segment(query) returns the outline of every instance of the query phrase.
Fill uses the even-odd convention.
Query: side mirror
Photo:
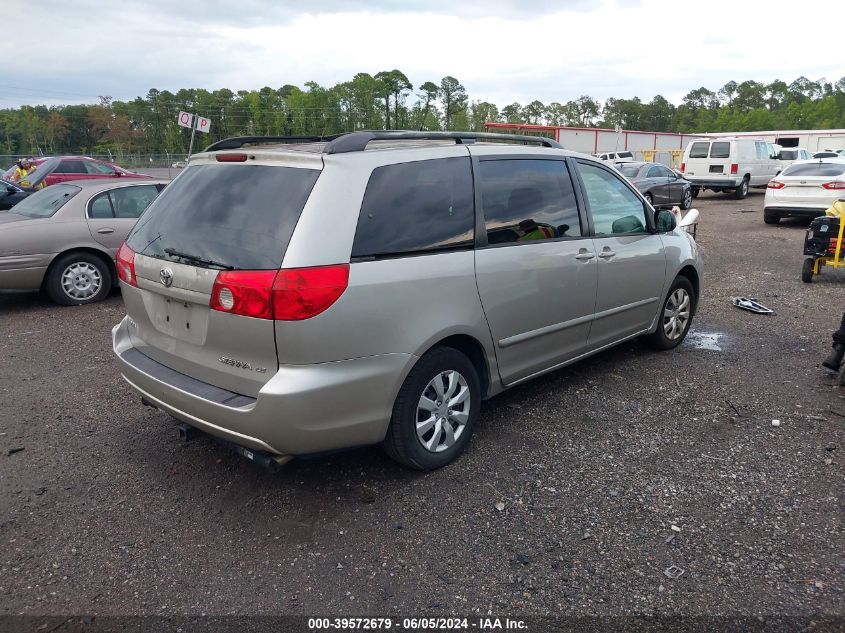
[[[12,194],[17,192],[17,189],[14,187],[10,185],[6,185],[6,191],[8,194]]]
[[[658,233],[667,233],[673,231],[677,225],[675,217],[671,211],[663,210],[655,211],[655,228]]]
[[[124,174],[121,170],[117,169],[115,169],[115,175],[118,177],[123,176]]]

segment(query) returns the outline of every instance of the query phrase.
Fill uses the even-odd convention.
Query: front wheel
[[[90,253],[78,252],[80,253],[70,253],[61,257],[52,265],[45,282],[45,289],[49,297],[55,302],[62,305],[83,305],[100,301],[106,298],[112,287],[112,277],[110,269],[104,260]]]
[[[815,263],[813,258],[805,258],[802,265],[802,269],[801,276],[802,282],[807,283],[811,283],[813,278],[814,272],[814,263]]]
[[[658,326],[655,332],[644,337],[644,341],[653,348],[663,350],[671,349],[679,345],[684,339],[691,325],[696,301],[695,292],[691,283],[686,277],[680,276],[675,279],[662,306],[658,321]]]
[[[396,399],[389,427],[382,445],[386,453],[397,462],[418,470],[432,470],[448,464],[461,454],[469,441],[479,414],[481,395],[480,381],[475,367],[464,353],[449,347],[438,347],[423,355],[406,378]]]

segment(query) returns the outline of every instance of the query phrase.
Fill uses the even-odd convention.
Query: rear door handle
[[[584,261],[593,259],[595,257],[594,253],[586,251],[582,251],[574,257],[578,260]]]
[[[97,233],[102,234],[109,234],[114,232],[114,228],[102,228],[97,230]]]
[[[608,259],[613,257],[617,254],[615,252],[607,248],[597,255],[601,258]]]

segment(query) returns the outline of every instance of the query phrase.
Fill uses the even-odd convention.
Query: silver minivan
[[[593,157],[566,151],[548,138],[454,132],[356,132],[327,139],[239,138],[218,142],[196,156],[146,212],[118,254],[117,267],[128,315],[113,329],[113,345],[125,380],[150,404],[186,424],[233,443],[246,456],[283,463],[294,456],[380,443],[395,460],[422,471],[439,467],[458,457],[471,437],[483,399],[636,336],[663,350],[678,346],[689,329],[701,293],[702,265],[695,241],[667,211],[656,212],[618,172]]]

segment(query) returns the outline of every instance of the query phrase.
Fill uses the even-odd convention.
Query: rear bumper
[[[232,393],[181,374],[141,354],[133,347],[128,333],[129,321],[127,316],[113,330],[113,347],[124,379],[150,403],[181,421],[214,435],[246,447],[279,455],[299,455],[377,443],[384,438],[399,388],[416,360],[414,356],[407,354],[389,354],[311,365],[281,366],[254,398]]]
[[[688,175],[684,175],[685,179],[689,181],[694,186],[705,188],[730,188],[739,186],[742,181],[734,178],[726,179],[722,180],[710,178],[702,178],[692,177]]]
[[[813,218],[825,215],[826,209],[829,207],[807,206],[771,205],[764,206],[764,212],[768,212],[783,217],[792,217]]]

